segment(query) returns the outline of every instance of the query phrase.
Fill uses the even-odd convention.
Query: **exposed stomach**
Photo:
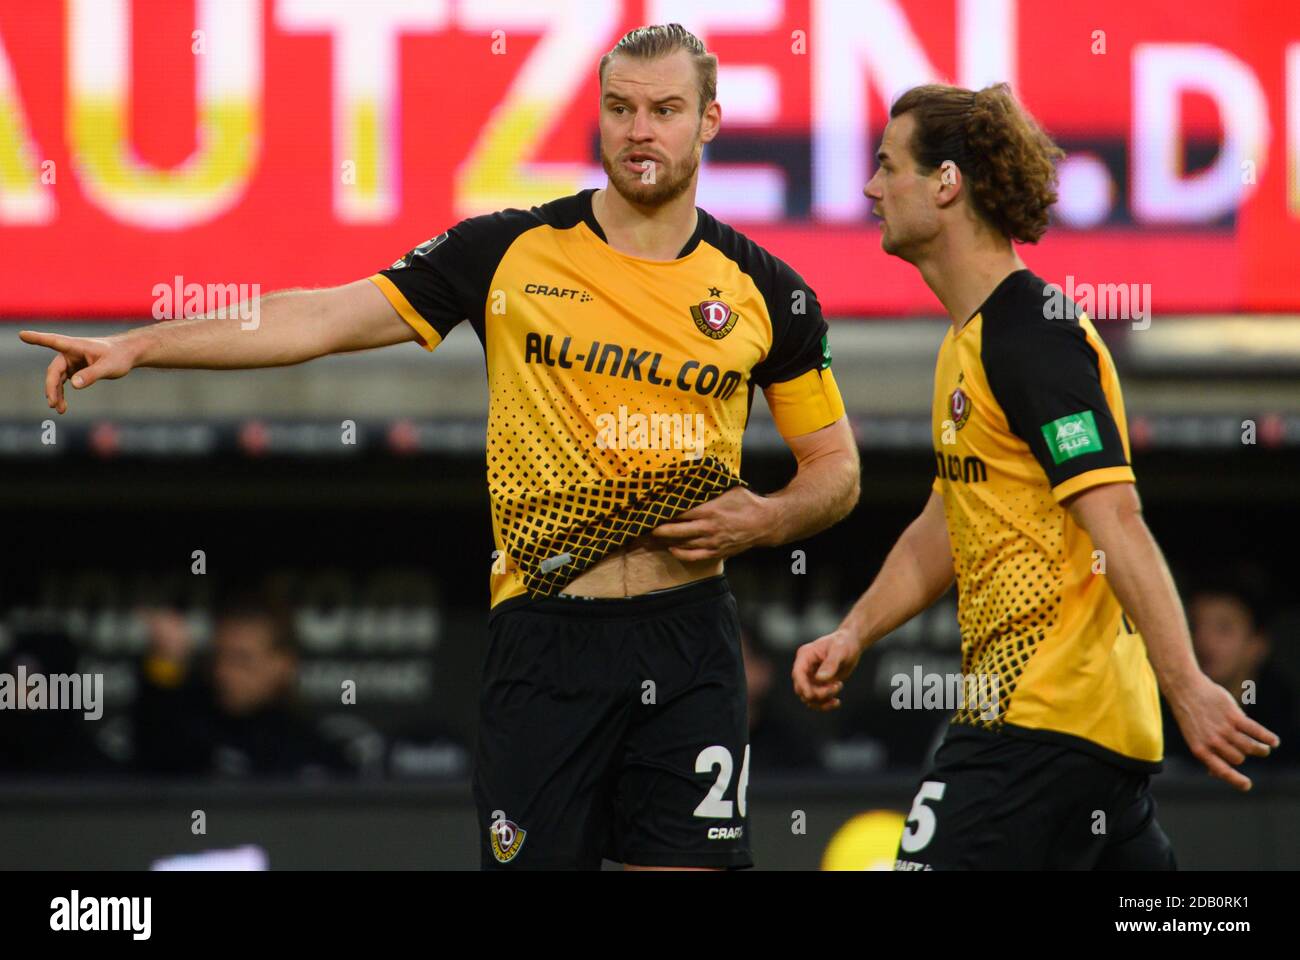
[[[575,596],[600,597],[628,597],[677,586],[723,573],[722,559],[686,561],[676,558],[666,546],[661,546],[647,535],[632,541],[609,553],[593,566],[571,581],[563,588],[562,593]]]

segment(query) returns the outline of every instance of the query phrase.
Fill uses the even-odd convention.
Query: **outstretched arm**
[[[414,329],[406,323],[373,282],[363,280],[330,289],[283,291],[259,298],[258,302],[227,311],[225,315],[167,321],[138,327],[107,338],[86,338],[26,330],[19,332],[23,341],[57,351],[46,372],[45,393],[48,405],[62,414],[68,409],[63,386],[70,379],[75,389],[83,389],[100,380],[117,379],[138,367],[229,369],[292,365],[332,353],[361,350],[418,339]]]

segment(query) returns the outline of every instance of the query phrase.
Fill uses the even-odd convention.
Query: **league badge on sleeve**
[[[449,232],[444,232],[438,236],[424,242],[408,252],[405,256],[394,262],[390,269],[402,269],[408,267],[417,256],[424,256],[430,253],[448,239]]]

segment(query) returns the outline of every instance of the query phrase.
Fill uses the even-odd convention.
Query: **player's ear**
[[[936,201],[940,207],[945,207],[956,201],[961,194],[963,180],[961,170],[954,161],[946,160],[940,165],[936,175]]]
[[[700,139],[702,143],[707,143],[712,141],[720,131],[721,113],[720,103],[715,99],[706,108],[701,118]]]

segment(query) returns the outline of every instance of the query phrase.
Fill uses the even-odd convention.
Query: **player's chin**
[[[632,200],[640,204],[653,205],[659,198],[661,193],[657,184],[646,184],[637,177],[624,181],[624,193]]]

